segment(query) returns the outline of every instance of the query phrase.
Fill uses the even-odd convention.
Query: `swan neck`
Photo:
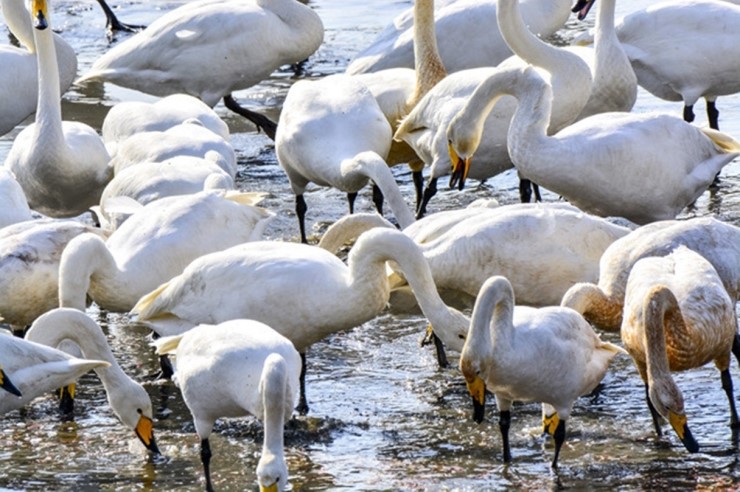
[[[484,354],[492,353],[494,340],[499,344],[510,339],[513,329],[513,320],[514,300],[512,287],[509,282],[502,277],[495,277],[484,284],[480,291],[473,309],[470,336],[477,343]]]
[[[284,443],[284,423],[286,419],[286,406],[290,407],[288,381],[288,370],[284,359],[277,354],[271,354],[265,361],[261,378],[261,391],[263,407],[263,420],[264,430],[263,453],[269,452],[275,455],[282,455]]]
[[[542,41],[527,28],[522,17],[519,5],[519,0],[498,0],[497,5],[497,21],[502,37],[514,54],[531,64],[539,66],[549,66],[548,58],[557,54],[556,49],[551,47]]]
[[[553,95],[551,86],[546,82],[530,67],[528,70],[530,74],[525,80],[510,88],[510,94],[517,98],[518,105],[509,127],[507,138],[507,144],[513,162],[521,167],[529,162],[538,162],[533,156],[546,142],[555,140],[547,136],[547,131],[551,116]]]
[[[25,48],[31,53],[35,53],[35,43],[31,19],[29,11],[23,6],[23,2],[18,0],[0,0],[0,4],[5,22],[7,26],[12,33]]]
[[[95,284],[105,284],[108,289],[124,288],[124,285],[110,285],[111,281],[115,279],[122,273],[103,239],[91,233],[78,236],[68,243],[61,256],[59,271],[59,299],[61,307],[69,307],[82,311],[86,310],[86,296],[90,290],[94,289]]]
[[[644,303],[643,308],[646,361],[648,376],[648,381],[651,387],[654,381],[659,380],[671,379],[669,359],[667,353],[665,331],[667,329],[669,316],[680,311],[675,297],[667,287],[659,286],[651,291]]]
[[[617,39],[615,27],[615,0],[597,0],[599,1],[597,18],[595,24],[595,47],[598,47],[600,43],[599,39],[613,38]]]
[[[416,81],[415,90],[409,105],[412,107],[441,80],[446,76],[446,71],[438,49],[436,34],[434,12],[434,0],[416,0],[414,4],[414,49]]]
[[[37,133],[45,138],[57,137],[63,139],[61,124],[62,119],[61,110],[61,94],[56,51],[50,21],[48,26],[45,30],[32,29],[37,51],[38,81],[38,98],[36,116]]]
[[[346,215],[337,221],[328,228],[320,239],[318,246],[335,255],[339,248],[349,242],[356,240],[363,232],[378,227],[382,227],[395,229],[394,225],[376,213],[357,213]]]

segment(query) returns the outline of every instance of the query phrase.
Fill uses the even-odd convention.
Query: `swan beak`
[[[466,181],[470,167],[470,157],[463,159],[460,157],[454,149],[451,141],[448,145],[448,151],[452,165],[452,172],[449,185],[451,189],[457,185],[458,189],[462,190]]]
[[[45,30],[49,25],[47,20],[48,18],[48,6],[46,0],[32,0],[32,12],[34,16],[34,27],[39,30]]]
[[[64,414],[69,414],[73,412],[74,406],[74,400],[76,387],[75,382],[59,389],[59,396],[60,400],[59,407]]]
[[[151,418],[141,415],[136,426],[135,431],[137,436],[145,446],[149,450],[153,453],[158,455],[161,454],[156,444],[153,432],[153,422]]]
[[[583,21],[592,7],[596,0],[578,0],[575,5],[571,10],[574,13],[578,13],[577,17],[579,21]]]
[[[543,416],[543,432],[548,434],[553,435],[559,424],[560,420],[557,412],[549,416]]]
[[[469,392],[473,400],[473,418],[476,423],[480,423],[483,421],[485,410],[485,392],[486,388],[485,383],[482,378],[476,376],[471,379],[466,378],[466,384]]]
[[[16,387],[7,376],[3,369],[0,367],[0,388],[1,388],[16,396],[21,397],[22,395],[20,391]]]
[[[691,433],[687,423],[687,417],[683,414],[678,414],[669,410],[669,422],[688,451],[694,453],[699,451],[699,445]]]
[[[268,486],[263,486],[265,485],[260,484],[260,492],[278,492],[278,483],[277,481],[272,484]]]

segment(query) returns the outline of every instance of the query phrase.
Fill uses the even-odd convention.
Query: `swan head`
[[[261,492],[276,492],[286,490],[288,479],[288,470],[283,456],[278,454],[273,453],[268,450],[264,449],[257,467],[257,475],[259,486]]]
[[[684,401],[681,392],[672,380],[666,380],[662,381],[652,381],[649,386],[649,398],[655,409],[661,416],[667,419],[681,441],[689,452],[698,452],[699,446],[689,429],[684,409]]]
[[[134,381],[130,381],[121,391],[112,392],[108,392],[110,405],[114,412],[125,426],[134,430],[135,434],[146,448],[154,454],[160,454],[154,437],[153,426],[153,415],[150,397],[142,386]]]
[[[473,406],[473,418],[476,423],[482,423],[485,413],[486,383],[482,376],[484,374],[481,365],[481,359],[473,357],[467,357],[464,350],[463,355],[460,360],[460,368],[465,378],[467,388],[472,398]]]
[[[34,27],[38,30],[46,30],[49,26],[48,17],[48,5],[46,0],[32,0],[32,14],[34,18]]]
[[[462,190],[468,175],[472,158],[479,146],[482,133],[482,129],[474,132],[475,126],[472,122],[468,122],[460,113],[452,119],[447,129],[448,153],[450,158],[451,168],[450,188],[457,186],[459,190]]]

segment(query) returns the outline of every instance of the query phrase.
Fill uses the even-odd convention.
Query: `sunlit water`
[[[457,367],[457,354],[450,354],[451,369],[440,370],[432,351],[418,347],[425,323],[421,316],[386,314],[347,333],[333,336],[309,349],[308,395],[310,415],[293,419],[286,432],[286,452],[293,490],[400,490],[621,489],[720,489],[740,487],[737,443],[730,433],[727,401],[716,369],[710,366],[675,377],[684,394],[689,423],[703,450],[690,456],[667,426],[662,439],[655,436],[640,380],[627,356],[617,357],[606,378],[604,388],[598,396],[582,398],[576,403],[557,473],[549,468],[554,447],[541,437],[539,405],[515,404],[511,432],[513,463],[504,466],[494,403],[490,401],[486,421],[479,426],[472,421],[470,400]],[[109,409],[101,386],[93,374],[81,378],[74,422],[60,421],[54,398],[39,399],[23,411],[7,414],[0,422],[0,487],[15,490],[198,490],[203,488],[198,439],[189,413],[176,389],[170,382],[153,382],[148,378],[159,369],[145,330],[131,323],[126,315],[99,313],[93,305],[89,312],[103,325],[125,371],[145,385],[157,410],[156,437],[166,459],[152,463],[132,433],[124,428]],[[319,77],[343,71],[351,57],[410,2],[385,0],[316,0],[311,3],[326,24],[325,43],[306,65],[302,77]],[[228,122],[239,158],[239,181],[241,189],[271,192],[264,205],[279,214],[266,233],[271,239],[298,240],[293,200],[286,177],[277,164],[271,141],[219,105],[216,110]],[[220,490],[256,489],[255,470],[261,449],[262,427],[256,419],[219,420],[211,439],[213,484]],[[79,51],[81,74],[109,46],[103,32],[104,19],[95,2],[55,1],[53,22]],[[122,100],[154,100],[149,96],[108,85],[82,93],[75,89],[65,94],[64,116],[99,128],[109,107]],[[713,215],[740,225],[740,164],[736,161],[725,168],[719,191],[705,194],[681,216]],[[461,206],[479,197],[494,197],[503,203],[517,202],[517,180],[511,172],[461,192],[442,190],[430,206],[430,211]],[[288,89],[297,76],[287,67],[259,86],[235,94],[239,100],[276,118]],[[307,194],[309,226],[314,239],[347,209],[343,193],[316,188]],[[146,23],[183,2],[135,1],[118,5],[122,21]],[[720,128],[740,138],[740,96],[719,98]],[[665,110],[680,115],[681,104],[660,101],[641,90],[635,111]],[[593,12],[588,23],[570,21],[558,38],[567,40],[593,23]],[[413,195],[408,170],[398,167],[394,171],[409,202]],[[4,159],[18,129],[0,139],[0,162]],[[618,16],[649,3],[631,0],[618,4]],[[369,189],[357,200],[359,210],[372,210]],[[702,103],[697,104],[697,125],[706,122]],[[732,375],[740,381],[735,361]],[[616,335],[603,336],[617,342]]]

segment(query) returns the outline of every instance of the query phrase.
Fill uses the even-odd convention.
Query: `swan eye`
[[[143,413],[142,409],[138,408],[136,409],[138,410],[136,410],[138,414],[143,414]]]
[[[459,334],[458,337],[459,339],[464,340],[465,340],[466,336],[465,338],[465,335]]]

